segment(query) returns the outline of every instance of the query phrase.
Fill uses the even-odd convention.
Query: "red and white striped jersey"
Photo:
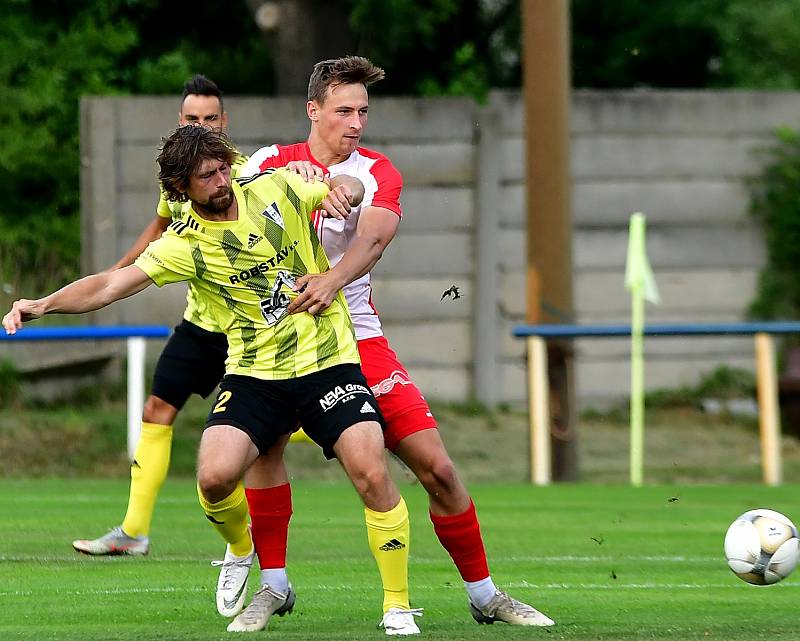
[[[331,177],[345,174],[360,179],[365,186],[365,196],[360,206],[353,209],[347,220],[324,218],[316,211],[313,216],[314,225],[331,266],[335,266],[341,259],[347,248],[355,237],[361,210],[371,206],[386,208],[402,218],[400,195],[402,188],[402,176],[387,157],[370,149],[359,147],[345,160],[327,168],[313,157],[307,142],[290,145],[274,145],[261,148],[253,154],[238,175],[246,176],[283,166],[292,161],[309,161],[320,167]],[[344,287],[344,292],[349,308],[358,341],[383,335],[380,320],[372,301],[371,274],[367,273]]]

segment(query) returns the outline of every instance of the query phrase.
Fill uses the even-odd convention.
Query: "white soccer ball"
[[[790,519],[778,512],[767,509],[755,509],[744,513],[731,524],[726,533],[724,545],[725,553],[730,569],[741,579],[754,585],[767,585],[776,583],[787,577],[796,567],[800,553],[800,541],[797,528]]]

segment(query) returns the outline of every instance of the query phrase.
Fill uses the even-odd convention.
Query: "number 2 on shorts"
[[[216,413],[225,411],[227,402],[229,401],[232,396],[232,392],[228,390],[220,391],[217,402],[213,409],[212,413]]]

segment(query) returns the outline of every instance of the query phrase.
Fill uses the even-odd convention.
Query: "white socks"
[[[261,569],[261,585],[267,584],[274,590],[283,594],[287,594],[289,582],[285,566],[284,568],[277,568]]]
[[[482,580],[473,582],[464,582],[466,588],[472,603],[479,608],[485,607],[495,596],[497,589],[490,576]]]

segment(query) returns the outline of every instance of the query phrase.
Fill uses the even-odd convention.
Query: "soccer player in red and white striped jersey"
[[[339,290],[343,288],[354,324],[364,374],[386,418],[385,445],[413,471],[429,495],[429,514],[438,538],[453,560],[468,590],[471,615],[480,623],[502,621],[517,625],[548,626],[554,622],[527,604],[519,602],[497,588],[491,578],[475,507],[445,448],[429,406],[385,338],[377,311],[372,303],[370,272],[396,233],[403,215],[400,203],[402,176],[385,155],[359,145],[368,117],[368,86],[384,77],[383,71],[364,58],[353,56],[316,63],[309,82],[307,113],[312,125],[307,142],[264,147],[255,152],[241,172],[245,175],[291,164],[312,179],[321,175],[334,176],[345,173],[360,179],[366,188],[362,204],[352,210],[347,218],[337,219],[315,214],[313,223],[332,267],[329,272],[299,278],[296,288],[302,290],[288,311],[318,313],[330,304]],[[249,473],[247,491],[255,543],[262,569],[262,580],[268,584],[286,570],[274,564],[285,563],[285,544],[292,501],[288,484],[274,485],[269,473],[260,471],[258,461]],[[413,623],[413,611],[383,617],[387,634],[407,634]],[[254,628],[269,618],[260,617],[255,603],[238,617],[255,622]]]

